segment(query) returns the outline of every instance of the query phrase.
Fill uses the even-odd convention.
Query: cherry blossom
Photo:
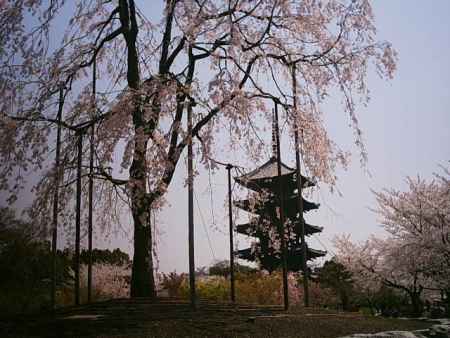
[[[442,291],[448,294],[450,290],[450,191],[449,170],[444,168],[444,175],[436,175],[430,182],[420,178],[407,178],[408,190],[404,191],[389,189],[379,192],[374,192],[378,203],[377,208],[373,210],[380,216],[380,221],[389,236],[383,239],[372,236],[363,243],[353,243],[348,236],[337,236],[334,241],[337,251],[337,259],[353,273],[353,277],[358,286],[368,294],[376,290],[378,285],[383,284],[404,291],[410,298],[415,311],[420,314],[423,291],[428,290]]]
[[[149,213],[162,207],[165,195],[190,137],[194,138],[206,166],[215,167],[211,160],[220,149],[217,140],[227,134],[230,140],[229,149],[242,149],[255,161],[262,160],[264,145],[260,141],[265,122],[271,121],[273,102],[283,105],[290,132],[298,128],[301,136],[300,145],[306,168],[320,182],[333,186],[336,181],[335,168],[347,165],[348,154],[331,140],[323,124],[322,105],[328,95],[335,92],[341,94],[344,111],[348,114],[363,161],[366,154],[357,117],[357,102],[367,102],[370,97],[365,78],[372,62],[380,76],[390,80],[396,68],[396,53],[389,42],[377,41],[374,17],[369,0],[337,0],[319,1],[265,0],[256,2],[235,0],[207,1],[166,0],[160,22],[151,22],[145,14],[150,9],[131,0],[102,1],[72,0],[1,1],[0,64],[0,153],[1,163],[0,188],[8,193],[12,204],[33,173],[39,173],[41,178],[32,190],[36,199],[30,212],[42,227],[49,223],[54,169],[48,159],[53,149],[59,91],[63,91],[63,143],[61,167],[61,216],[70,233],[73,214],[71,210],[75,161],[75,130],[95,123],[96,190],[95,197],[99,204],[98,217],[105,229],[121,221],[117,211],[127,207],[133,218],[135,246],[131,295],[147,296],[154,294]],[[292,109],[292,97],[287,92],[291,85],[291,67],[296,64],[298,110]],[[91,81],[95,62],[100,85],[93,101]],[[186,111],[193,108],[193,135],[187,135]],[[85,141],[84,156],[88,156],[88,145]],[[83,167],[83,178],[88,174]]]

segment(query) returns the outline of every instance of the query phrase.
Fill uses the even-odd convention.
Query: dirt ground
[[[188,303],[170,300],[159,300],[153,303],[146,299],[136,300],[123,299],[58,310],[55,315],[26,316],[18,318],[0,319],[0,337],[138,337],[265,337],[332,338],[354,333],[372,333],[396,330],[414,330],[428,328],[431,324],[419,321],[369,317],[354,313],[339,313],[316,309],[293,309],[285,313],[280,307],[220,304],[201,302],[196,311],[191,310]]]

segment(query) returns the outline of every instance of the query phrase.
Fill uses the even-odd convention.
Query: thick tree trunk
[[[422,314],[423,310],[423,303],[420,297],[420,293],[414,292],[410,292],[409,295],[411,299],[412,311],[412,315],[415,316],[419,316]]]
[[[349,311],[349,299],[348,294],[346,290],[341,290],[340,292],[340,296],[342,304],[342,307],[343,311]]]
[[[153,272],[152,241],[150,224],[143,223],[141,222],[142,214],[137,213],[133,214],[134,222],[134,252],[132,269],[131,292],[131,297],[149,297],[154,298],[156,294]]]
[[[377,313],[378,309],[374,304],[368,296],[366,299],[372,316],[373,316]]]
[[[142,123],[140,119],[135,117],[140,114],[135,114],[134,122],[136,127],[135,147],[134,151],[132,164],[130,168],[130,180],[131,204],[132,213],[134,224],[134,249],[131,284],[131,297],[155,297],[155,286],[153,272],[152,241],[150,217],[151,203],[148,197],[147,191],[146,172],[146,161],[148,137],[142,131]]]
[[[153,274],[152,240],[151,236],[150,215],[151,202],[148,197],[147,190],[146,165],[147,146],[150,135],[150,132],[145,132],[146,124],[141,107],[140,97],[138,93],[132,98],[133,102],[133,121],[135,136],[133,159],[130,169],[130,175],[129,184],[132,214],[134,223],[134,249],[131,284],[131,297],[155,297],[155,286]],[[119,9],[122,32],[127,46],[127,80],[129,88],[135,91],[140,90],[140,81],[138,51],[136,47],[136,42],[138,30],[134,0],[119,0]]]

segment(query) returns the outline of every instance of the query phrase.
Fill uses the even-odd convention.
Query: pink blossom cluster
[[[355,243],[350,240],[350,236],[345,235],[336,237],[334,241],[337,249],[337,259],[353,273],[353,279],[361,289],[369,293],[374,291],[382,284],[402,290],[409,294],[416,294],[420,296],[424,290],[450,290],[450,189],[449,170],[443,167],[444,175],[436,175],[430,182],[420,178],[407,178],[408,190],[404,191],[389,189],[375,193],[378,205],[374,210],[380,217],[380,222],[389,235],[384,239],[373,236],[361,243]]]
[[[128,298],[129,296],[130,287],[129,283],[131,276],[131,271],[130,267],[107,264],[94,264],[92,267],[93,285],[94,295],[96,299]],[[87,286],[87,265],[82,265],[80,271],[80,280],[82,285]]]

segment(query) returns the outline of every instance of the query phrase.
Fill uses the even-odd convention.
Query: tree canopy
[[[450,229],[450,191],[449,170],[444,168],[444,175],[436,174],[433,180],[428,181],[421,178],[407,178],[408,190],[403,191],[388,189],[375,193],[378,205],[375,211],[380,217],[380,221],[384,228],[390,235],[384,239],[373,236],[363,243],[353,243],[348,236],[342,236],[335,239],[335,243],[338,250],[337,260],[352,272],[355,280],[359,287],[369,292],[375,290],[379,284],[400,290],[410,297],[415,313],[419,315],[422,308],[422,297],[424,290],[435,290],[445,292],[448,296],[450,289],[450,243],[449,239]]]
[[[97,216],[102,225],[120,221],[120,202],[132,214],[134,226],[134,245],[132,295],[148,295],[154,284],[151,274],[152,251],[149,210],[160,208],[184,149],[192,136],[198,141],[202,162],[212,168],[218,135],[225,129],[230,137],[230,147],[241,147],[255,160],[259,159],[264,145],[258,141],[265,120],[271,121],[271,109],[274,102],[283,106],[290,131],[300,131],[300,145],[306,169],[319,181],[332,185],[336,182],[335,167],[347,163],[347,153],[331,140],[323,124],[322,103],[333,92],[342,96],[343,109],[348,114],[363,160],[366,155],[356,113],[358,100],[365,102],[369,99],[366,77],[372,63],[380,76],[391,79],[396,67],[396,53],[389,42],[377,41],[373,12],[369,0],[338,0],[316,1],[270,0],[252,1],[230,0],[170,0],[164,1],[160,18],[148,19],[154,6],[133,0],[95,1],[88,0],[66,1],[62,0],[34,1],[13,0],[1,3],[0,96],[0,189],[9,192],[9,202],[13,203],[32,171],[43,174],[33,190],[36,197],[31,213],[35,223],[45,227],[49,224],[55,169],[46,159],[53,147],[55,123],[64,127],[61,171],[60,214],[66,224],[70,224],[75,161],[75,131],[79,132],[95,124],[95,165]],[[185,118],[188,111],[193,111],[192,135],[188,135]],[[58,105],[63,113],[63,121],[57,122]],[[93,77],[98,79],[98,86],[93,90]],[[295,81],[296,90],[290,89]]]

